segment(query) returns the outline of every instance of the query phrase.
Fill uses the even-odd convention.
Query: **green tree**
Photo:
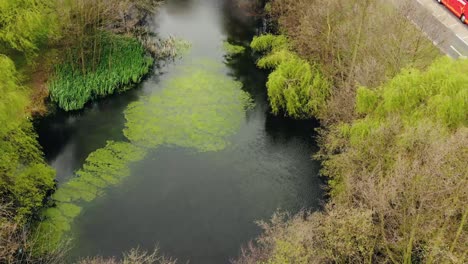
[[[53,170],[44,163],[41,150],[37,142],[35,133],[32,126],[31,122],[27,120],[26,107],[28,103],[27,94],[22,86],[20,86],[16,70],[12,61],[4,55],[0,55],[0,92],[2,95],[0,98],[0,121],[2,125],[0,129],[0,195],[2,203],[12,203],[15,213],[17,221],[22,222],[40,207],[48,191],[52,189],[54,185],[53,179],[55,175]]]
[[[317,116],[323,111],[330,92],[330,85],[327,79],[322,73],[319,66],[312,64],[301,58],[295,53],[289,50],[288,40],[284,35],[276,36],[269,34],[253,38],[251,46],[254,50],[267,53],[257,61],[257,65],[261,68],[273,69],[273,71],[269,76],[267,84],[268,96],[273,113],[277,114],[281,111],[294,118],[309,118],[313,116]]]
[[[11,49],[24,53],[28,57],[34,56],[38,50],[38,46],[46,42],[49,37],[58,34],[58,25],[54,10],[55,0],[2,0],[0,3],[0,48]]]
[[[0,121],[2,125],[0,127],[0,135],[4,135],[8,131],[18,127],[19,123],[25,118],[25,110],[28,102],[25,95],[25,91],[18,83],[19,81],[14,62],[4,55],[0,54],[0,91],[1,95],[0,102]]]

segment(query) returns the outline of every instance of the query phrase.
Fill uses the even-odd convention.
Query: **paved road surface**
[[[461,23],[459,19],[443,5],[438,4],[436,0],[407,0],[389,0],[407,12],[408,18],[412,20],[443,52],[453,58],[468,57],[468,25]]]

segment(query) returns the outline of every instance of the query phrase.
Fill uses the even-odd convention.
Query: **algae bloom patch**
[[[252,104],[249,94],[243,91],[241,83],[233,80],[220,71],[218,66],[207,63],[203,63],[182,67],[180,76],[167,81],[164,85],[164,89],[159,93],[150,97],[143,101],[131,104],[125,112],[127,121],[124,133],[131,141],[139,145],[154,147],[164,144],[197,149],[199,151],[216,151],[224,149],[228,144],[227,137],[235,133],[244,119],[246,108]]]

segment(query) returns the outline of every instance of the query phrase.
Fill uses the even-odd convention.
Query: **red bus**
[[[455,14],[463,23],[467,23],[468,11],[468,0],[436,0],[441,4],[443,4]]]

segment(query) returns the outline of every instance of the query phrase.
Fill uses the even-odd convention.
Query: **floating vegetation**
[[[81,66],[75,61],[79,60],[78,51],[72,52],[72,58],[56,67],[54,76],[48,85],[51,95],[51,99],[59,105],[59,107],[67,111],[81,109],[90,100],[108,95],[113,93],[127,90],[131,87],[130,84],[140,82],[141,78],[148,73],[153,63],[153,58],[146,55],[146,51],[142,45],[137,39],[129,37],[103,33],[99,60],[96,65],[94,59]]]
[[[233,44],[229,43],[231,42],[225,41],[223,43],[223,48],[225,52],[226,52],[228,56],[231,56],[240,54],[244,53],[246,48],[243,46]]]
[[[111,141],[103,148],[99,149],[88,156],[82,169],[77,172],[75,177],[60,187],[51,197],[57,206],[46,209],[42,214],[44,218],[37,229],[42,248],[38,249],[41,251],[47,251],[52,250],[63,240],[65,232],[70,231],[70,226],[74,219],[81,211],[81,203],[91,201],[103,194],[106,187],[120,183],[122,179],[130,175],[130,170],[129,165],[133,162],[143,159],[145,154],[145,150],[129,143],[123,142],[115,142]]]
[[[245,116],[245,110],[251,103],[251,99],[247,92],[242,91],[242,84],[229,78],[214,67],[209,67],[207,63],[203,63],[203,68],[195,64],[182,69],[181,77],[174,78],[165,84],[165,89],[144,101],[132,103],[125,112],[127,121],[124,133],[131,141],[139,145],[155,147],[162,144],[169,145],[176,145],[182,147],[194,148],[200,151],[217,151],[225,148],[227,144],[226,138],[236,132]]]

